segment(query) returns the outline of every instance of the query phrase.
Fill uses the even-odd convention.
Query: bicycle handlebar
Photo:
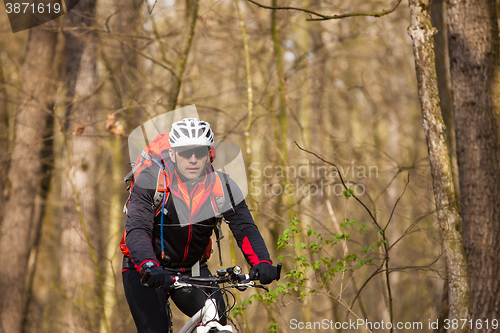
[[[230,283],[234,283],[238,284],[246,281],[259,280],[258,272],[255,277],[256,278],[250,279],[249,274],[235,274],[234,272],[238,270],[241,271],[238,265],[221,271],[217,271],[219,276],[198,277],[186,276],[171,276],[170,281],[171,287],[174,287],[176,282],[182,281],[188,283],[206,283],[213,284]],[[277,275],[276,282],[280,279],[282,264],[280,263],[276,265],[277,271]]]

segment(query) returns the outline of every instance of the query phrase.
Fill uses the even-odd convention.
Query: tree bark
[[[471,318],[474,322],[478,320],[491,320],[500,316],[500,248],[500,186],[498,117],[497,110],[498,86],[499,36],[495,1],[476,0],[468,1],[448,0],[447,6],[450,64],[455,124],[457,143],[457,156],[459,171],[461,212],[464,223],[464,239],[470,275],[471,295]],[[474,324],[470,332],[493,332],[492,327],[479,329]]]
[[[57,39],[57,31],[52,23],[44,26],[32,28],[30,34],[23,72],[22,85],[16,115],[15,141],[12,150],[11,166],[8,175],[9,187],[6,199],[4,220],[0,229],[0,255],[5,262],[5,268],[0,276],[0,289],[2,293],[0,311],[0,323],[4,332],[21,332],[26,296],[26,288],[25,283],[29,256],[32,245],[31,230],[38,230],[39,219],[34,219],[35,198],[40,187],[40,183],[43,177],[41,154],[43,147],[42,140],[45,133],[47,121],[53,105],[54,85],[51,81],[53,73],[52,67],[55,54]]]
[[[456,159],[456,149],[455,130],[453,118],[453,107],[452,103],[448,48],[446,18],[445,14],[446,6],[446,2],[442,0],[435,0],[430,5],[432,25],[438,29],[434,37],[435,59],[438,89],[439,90],[440,104],[443,119],[447,129],[446,134],[452,165],[452,171],[455,189],[459,197],[458,167]],[[434,333],[446,333],[444,320],[448,319],[449,305],[448,283],[445,279],[443,286],[443,295],[441,301],[441,307],[438,320],[439,320],[438,328],[434,330]]]
[[[92,30],[96,0],[82,0],[77,7],[66,15],[66,78],[68,86],[67,97],[69,104],[66,111],[66,127],[63,185],[62,193],[63,201],[63,213],[61,243],[61,284],[66,297],[62,317],[65,331],[80,332],[98,331],[102,301],[102,288],[100,272],[101,268],[96,255],[100,245],[96,235],[99,228],[96,200],[97,150],[97,139],[96,121],[99,113],[95,90],[97,86],[96,57],[96,36]]]
[[[433,46],[435,30],[432,26],[427,1],[417,0],[410,0],[411,24],[409,28],[409,33],[413,40],[413,45],[419,97],[423,119],[424,130],[426,138],[431,168],[435,201],[438,219],[441,227],[444,253],[448,272],[449,302],[449,319],[467,319],[469,315],[469,303],[470,297],[467,276],[467,264],[462,235],[462,221],[456,199],[449,150],[446,139],[446,130],[441,111],[436,75],[434,50]],[[460,324],[457,329],[450,329],[449,332],[467,332],[467,328],[461,329]]]

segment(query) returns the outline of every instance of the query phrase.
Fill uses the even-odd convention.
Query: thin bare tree
[[[3,69],[3,63],[0,58],[0,174],[6,174],[8,170],[8,149],[9,143],[8,138],[9,128],[8,103],[8,94],[7,96],[5,77]],[[0,176],[0,198],[3,198],[3,195],[5,183],[5,178]],[[3,212],[3,208],[4,207],[0,206],[0,224],[1,224]]]
[[[168,96],[168,102],[170,105],[171,109],[175,109],[178,102],[179,95],[183,77],[186,70],[189,55],[193,42],[196,24],[198,20],[198,14],[199,0],[186,0],[186,9],[185,16],[187,29],[185,29],[178,56],[174,63],[175,65],[175,75],[172,76],[172,84]]]

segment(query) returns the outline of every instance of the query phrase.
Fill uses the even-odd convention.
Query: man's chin
[[[194,180],[200,177],[201,173],[199,171],[193,172],[191,172],[187,171],[184,176],[185,176],[186,179],[190,180]]]

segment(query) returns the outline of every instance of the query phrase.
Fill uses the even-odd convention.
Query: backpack
[[[147,147],[146,147],[138,158],[135,163],[130,163],[132,168],[131,172],[125,176],[124,181],[127,185],[127,190],[129,191],[129,195],[124,205],[123,212],[127,213],[128,207],[133,186],[136,178],[142,170],[155,164],[159,166],[158,180],[154,197],[155,216],[161,213],[161,222],[163,226],[163,217],[166,213],[164,210],[164,205],[167,200],[170,193],[169,188],[169,179],[163,163],[162,152],[171,148],[169,140],[169,132],[160,133]],[[218,173],[216,173],[216,182],[210,198],[216,221],[214,227],[214,231],[218,248],[220,265],[223,266],[220,248],[220,241],[223,237],[221,226],[223,217],[220,212],[225,203],[225,199],[221,181]],[[121,252],[130,259],[130,252],[126,243],[126,229],[120,242]],[[201,260],[202,261],[209,259],[212,251],[212,239],[208,245]],[[210,163],[215,159],[215,149],[209,146]],[[163,239],[161,243],[163,247]],[[162,250],[162,258],[163,256],[163,248]],[[227,185],[229,191],[229,185]]]

